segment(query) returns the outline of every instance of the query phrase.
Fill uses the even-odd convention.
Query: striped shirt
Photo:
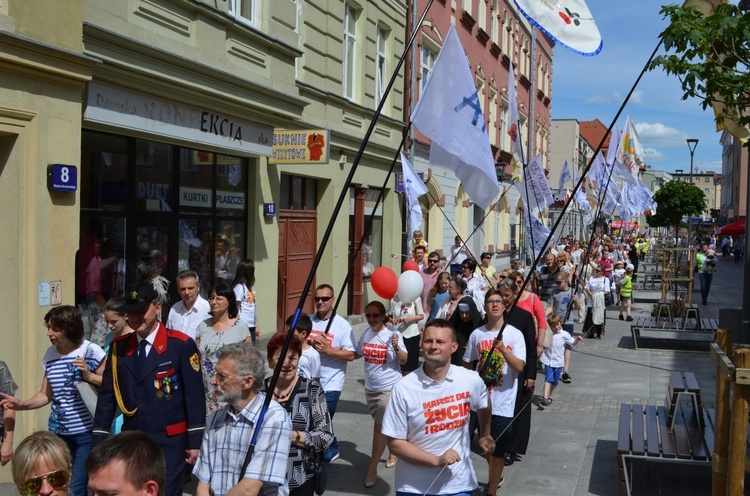
[[[238,483],[241,468],[251,441],[256,421],[266,396],[259,392],[254,399],[236,416],[232,411],[231,406],[227,405],[216,411],[208,419],[199,456],[193,471],[200,481],[209,485],[215,496],[223,496]],[[252,459],[245,473],[245,478],[264,481],[260,494],[266,496],[276,495],[287,496],[289,492],[286,479],[288,455],[291,443],[291,421],[286,411],[277,403],[272,401],[265,416],[262,428],[259,434]]]
[[[94,371],[105,357],[104,351],[98,346],[85,339],[77,349],[66,355],[61,355],[53,345],[49,347],[42,361],[46,377],[52,391],[52,404],[48,424],[49,431],[55,434],[66,435],[79,434],[92,431],[93,427],[93,422],[77,389],[77,384],[83,381],[80,371],[72,364],[76,358],[85,356],[89,370]]]

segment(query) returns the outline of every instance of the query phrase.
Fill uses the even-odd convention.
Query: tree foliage
[[[748,104],[748,94],[750,84],[750,12],[743,12],[735,4],[718,4],[712,15],[704,16],[694,7],[684,8],[677,5],[662,6],[661,12],[671,23],[661,34],[667,54],[656,57],[649,68],[662,67],[668,74],[675,75],[680,79],[684,93],[683,100],[693,96],[700,99],[704,109],[715,103],[724,104],[727,109],[744,109]],[[745,126],[750,125],[750,113],[740,112],[739,124]],[[722,123],[724,117],[720,115],[716,117],[718,125]]]
[[[655,214],[646,217],[648,224],[653,227],[678,227],[684,215],[685,216],[696,216],[701,214],[705,208],[705,193],[699,188],[690,183],[678,181],[671,181],[662,185],[658,191],[652,196],[657,205],[657,210]]]

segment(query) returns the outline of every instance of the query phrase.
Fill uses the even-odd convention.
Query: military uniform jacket
[[[113,341],[109,352],[98,399],[93,432],[95,445],[107,437],[118,408],[116,389],[121,397],[124,416],[123,430],[141,430],[149,434],[160,444],[167,443],[174,446],[184,443],[184,449],[200,449],[205,424],[206,412],[205,398],[198,349],[193,339],[181,332],[168,329],[160,322],[155,338],[142,370],[138,366],[138,341],[136,333],[130,333]]]

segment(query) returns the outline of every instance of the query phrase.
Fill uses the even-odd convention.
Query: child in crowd
[[[428,247],[428,243],[423,239],[423,234],[421,230],[416,230],[414,231],[413,232],[413,242],[412,249],[416,248],[417,246],[421,246],[425,248],[425,252],[426,252]]]
[[[615,285],[615,295],[618,295],[618,301],[616,301],[616,304],[620,304],[619,297],[620,282],[626,273],[624,266],[624,262],[620,260],[615,263],[615,268],[613,272],[613,281]]]
[[[544,351],[540,359],[545,366],[545,382],[543,392],[543,398],[540,403],[543,407],[551,405],[553,401],[552,397],[557,386],[563,369],[565,344],[573,345],[578,344],[582,339],[582,335],[574,338],[566,331],[562,330],[562,318],[555,313],[547,317],[548,324],[553,333],[553,337],[552,346]]]
[[[321,362],[319,352],[313,348],[308,339],[310,333],[312,329],[312,322],[309,316],[305,313],[301,313],[295,328],[295,335],[302,341],[302,353],[299,358],[298,367],[298,374],[312,381],[320,381],[320,367]],[[286,319],[286,333],[288,331],[294,316],[292,315]]]
[[[581,306],[577,296],[568,283],[570,276],[568,272],[564,271],[560,271],[555,277],[557,291],[550,298],[546,311],[547,316],[553,313],[562,318],[562,329],[572,335],[574,331],[574,322],[572,318],[575,312],[579,310]],[[564,353],[564,364],[561,379],[563,383],[572,383],[572,378],[569,373],[572,349],[570,345],[566,343]],[[570,306],[570,313],[567,312]]]
[[[625,276],[620,281],[620,286],[617,294],[619,295],[620,305],[619,320],[634,321],[631,315],[632,295],[632,287],[634,268],[634,264],[628,264],[625,270]],[[623,311],[626,310],[627,317],[623,319]]]

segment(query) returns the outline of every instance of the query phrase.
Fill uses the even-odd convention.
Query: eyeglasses
[[[502,280],[507,278],[507,276],[501,275],[497,276]]]
[[[313,299],[317,302],[326,302],[332,299],[334,297],[332,296],[327,296],[317,297],[317,296]]]
[[[56,490],[64,489],[68,483],[70,476],[69,472],[65,470],[59,470],[28,479],[22,483],[20,487],[22,494],[29,496],[36,494],[41,490],[44,479]]]
[[[428,262],[431,263],[438,263],[439,261],[439,259],[428,259]]]
[[[488,305],[498,304],[503,304],[503,300],[501,299],[489,299],[491,300],[487,300],[486,303]]]
[[[382,316],[384,314],[376,313],[367,313],[366,312],[365,317],[369,319],[370,318],[374,318]]]
[[[209,373],[211,374],[209,374],[211,378],[216,378],[219,384],[223,384],[228,381],[239,377],[241,376],[239,376],[229,375],[231,376],[224,375],[218,372],[217,372],[215,368],[214,370]]]

